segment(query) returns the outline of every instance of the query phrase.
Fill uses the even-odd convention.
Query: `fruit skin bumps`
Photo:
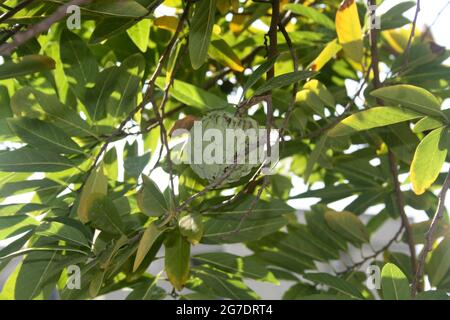
[[[190,152],[188,156],[190,165],[192,169],[198,176],[211,182],[222,176],[226,173],[229,167],[232,171],[221,184],[222,185],[237,181],[250,173],[252,169],[260,164],[258,157],[258,144],[260,136],[259,128],[256,121],[248,117],[239,117],[227,112],[219,111],[215,111],[210,113],[194,124],[190,131],[189,143],[187,145]],[[243,158],[234,166],[234,161],[239,154]]]

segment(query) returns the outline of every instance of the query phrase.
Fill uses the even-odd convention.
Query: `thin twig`
[[[444,216],[446,198],[448,190],[450,187],[450,169],[442,187],[439,197],[439,202],[438,207],[433,218],[429,228],[425,236],[425,240],[424,247],[419,255],[419,259],[417,269],[412,285],[412,294],[414,298],[421,286],[422,277],[424,272],[426,258],[429,252],[431,252],[435,238],[435,234],[439,224],[440,220],[442,220]]]
[[[279,133],[280,137],[282,137],[287,126],[289,122],[290,117],[294,109],[298,90],[299,86],[298,82],[294,83],[290,102],[281,128]],[[297,54],[290,37],[283,24],[280,21],[279,28],[283,35],[288,46],[293,63],[293,68],[295,72],[298,71],[299,65],[298,58]]]
[[[408,67],[409,63],[410,50],[411,48],[412,42],[415,36],[417,23],[418,18],[421,7],[420,0],[415,0],[417,1],[415,14],[413,19],[411,32],[406,46],[405,53],[405,61],[399,73],[403,73],[404,70]]]
[[[71,6],[75,5],[80,6],[88,4],[93,0],[73,0],[57,8],[56,11],[47,18],[40,22],[32,26],[25,31],[18,33],[13,37],[13,41],[9,43],[5,43],[0,46],[0,55],[10,55],[20,46],[31,39],[39,35],[44,32],[48,31],[53,24],[61,20],[68,14],[67,9]]]
[[[336,273],[337,275],[341,275],[346,273],[357,269],[364,265],[367,261],[374,259],[380,254],[389,249],[394,242],[398,239],[402,232],[404,228],[403,224],[402,222],[399,229],[396,233],[384,246],[377,250],[374,250],[374,253],[366,257],[362,260],[350,266],[349,266],[344,270]]]
[[[153,109],[160,127],[160,133],[161,141],[166,150],[166,155],[168,163],[169,174],[170,180],[170,190],[172,198],[172,202],[175,206],[176,197],[175,196],[174,177],[173,172],[173,163],[171,157],[171,152],[168,141],[168,136],[166,128],[163,122],[165,115],[165,107],[169,99],[169,91],[175,79],[175,75],[177,70],[179,66],[180,59],[178,59],[168,82],[165,86],[164,91],[163,97],[158,110],[155,104],[151,104],[155,107]],[[185,45],[185,49],[189,48]],[[160,115],[159,110],[162,110]]]

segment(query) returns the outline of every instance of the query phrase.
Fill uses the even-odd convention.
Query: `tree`
[[[2,299],[47,299],[56,289],[61,299],[88,299],[124,288],[132,288],[129,299],[161,299],[170,296],[185,299],[207,298],[258,299],[258,295],[243,281],[247,278],[276,284],[281,280],[294,281],[282,299],[445,299],[450,291],[449,224],[444,203],[450,184],[450,174],[442,172],[448,162],[450,112],[441,106],[449,95],[450,69],[444,63],[450,53],[435,43],[429,30],[417,31],[416,24],[421,2],[402,2],[381,16],[381,24],[377,26],[373,10],[378,1],[259,1],[216,0],[36,1],[2,1],[0,52],[4,60],[0,67],[0,132],[3,150],[0,154],[0,195],[2,200],[32,192],[28,202],[0,205],[0,237],[10,243],[0,250],[1,270],[16,256],[24,257],[1,291]],[[176,130],[191,130],[200,119],[222,132],[233,124],[233,129],[260,128],[280,134],[275,144],[266,144],[266,153],[272,157],[279,146],[279,160],[275,166],[265,160],[249,166],[237,163],[237,155],[226,165],[193,166],[176,160],[183,151]],[[245,257],[221,252],[191,254],[191,247],[199,243],[212,245],[242,243],[253,253]],[[380,249],[371,246],[371,236],[392,219],[400,221],[398,230]],[[289,200],[313,197],[321,200],[305,212],[305,221],[299,220]],[[154,275],[146,271],[164,247],[165,271]],[[425,212],[430,220],[412,224],[406,214],[407,206]],[[351,250],[373,252],[351,263],[337,265]],[[294,195],[296,176],[309,185],[308,190]],[[333,202],[353,197],[342,212],[331,209]],[[414,22],[402,17],[403,12],[417,6]],[[409,254],[391,250],[396,241],[408,248]],[[376,212],[366,224],[359,217],[369,209]],[[349,95],[345,87],[350,80],[357,89],[356,95]],[[171,15],[154,14],[163,3]],[[168,280],[174,291],[166,292],[159,284]],[[316,262],[329,266],[329,272],[323,272]],[[264,32],[253,23],[268,26]],[[365,274],[368,265],[374,273]],[[386,76],[380,77],[380,65]]]

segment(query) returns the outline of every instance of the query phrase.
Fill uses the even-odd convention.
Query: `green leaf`
[[[449,300],[449,297],[446,291],[440,290],[429,290],[431,291],[426,291],[418,293],[416,297],[416,300]]]
[[[447,147],[448,147],[447,142],[448,129],[445,127],[434,130],[425,137],[420,143],[416,150],[410,169],[410,174],[413,190],[417,195],[423,194],[434,182],[437,178],[444,163],[448,152]]]
[[[223,65],[237,72],[243,72],[245,68],[243,67],[241,62],[239,58],[235,53],[231,47],[227,43],[227,42],[222,39],[218,39],[211,41],[208,51],[208,55],[213,59],[217,61]]]
[[[189,53],[192,66],[195,70],[200,68],[206,60],[214,23],[215,22],[216,0],[212,0],[208,1],[200,1],[195,4],[194,15],[190,21],[189,42]]]
[[[347,296],[353,299],[363,299],[362,295],[358,289],[348,282],[342,279],[332,275],[325,273],[308,273],[303,276],[308,280],[326,285],[342,294]]]
[[[285,238],[293,238],[290,242],[292,244],[296,244],[295,247],[300,247],[299,251],[317,261],[325,261],[339,259],[339,252],[336,247],[334,247],[325,241],[324,242],[323,237],[318,237],[311,232],[306,225],[298,224],[294,226],[288,226],[288,236]]]
[[[440,109],[440,103],[435,96],[434,96],[428,91],[422,88],[410,85],[395,85],[392,86],[381,88],[371,92],[371,95],[375,97],[391,103],[395,103],[425,115],[446,119],[446,117]]]
[[[83,94],[85,86],[94,82],[98,73],[98,65],[94,56],[84,41],[80,37],[65,28],[61,34],[60,45],[60,54],[63,65],[64,72],[70,84],[75,88],[77,93]]]
[[[7,61],[0,66],[0,80],[8,79],[44,71],[51,70],[55,68],[55,61],[49,57],[40,55],[28,55],[30,56],[25,56],[16,61]]]
[[[254,242],[250,242],[246,244],[248,248],[255,252],[255,256],[270,265],[285,269],[292,272],[301,273],[306,270],[314,269],[315,265],[313,260],[304,253],[310,248],[305,249],[298,246],[298,243],[294,243],[292,237],[288,238],[284,233],[278,232]]]
[[[48,95],[29,87],[23,87],[15,93],[11,100],[11,105],[15,114],[18,116],[25,116],[35,118],[39,118],[53,123],[71,136],[91,136],[99,140],[100,140],[95,133],[80,116],[77,111],[67,107],[59,101],[58,97],[52,95]],[[34,96],[34,100],[29,100]],[[28,107],[28,103],[33,106]]]
[[[317,291],[314,286],[306,284],[299,282],[290,287],[283,295],[283,300],[300,300],[306,297],[306,296],[310,296],[316,294]]]
[[[3,108],[0,108],[0,119],[3,119],[8,118],[13,116],[13,114],[10,105],[10,96],[7,87],[3,85],[0,85],[0,104]]]
[[[95,298],[99,293],[103,284],[105,276],[105,270],[96,270],[92,278],[89,283],[89,295],[91,298]]]
[[[421,133],[421,132],[433,130],[438,128],[444,126],[443,122],[437,119],[430,117],[427,116],[418,121],[414,126],[413,131],[415,133]]]
[[[119,171],[117,148],[113,147],[105,153],[105,155],[103,159],[103,165],[105,173],[106,176],[111,180],[116,181],[118,177],[118,171]]]
[[[294,260],[298,259],[299,260],[292,264],[288,263],[289,259],[285,261],[285,268],[298,273],[304,268],[296,269],[295,265],[305,265],[312,264],[313,260],[320,261],[326,261],[327,259],[322,250],[306,239],[296,234],[280,232],[277,232],[266,237],[258,241],[249,243],[248,245],[252,250],[256,252],[256,255],[262,257],[267,260],[268,255],[261,255],[261,250],[266,250],[280,255],[291,256]],[[283,266],[280,262],[275,265]],[[273,258],[268,260],[273,262]]]
[[[153,245],[157,239],[165,230],[160,229],[152,222],[147,228],[144,232],[141,239],[139,243],[133,268],[133,273],[137,270],[143,261]]]
[[[394,264],[399,267],[402,272],[407,276],[408,280],[412,280],[413,276],[414,278],[414,273],[412,272],[411,261],[409,255],[403,253],[397,252],[385,252],[385,262],[389,262]]]
[[[444,279],[450,269],[450,236],[447,235],[439,244],[433,251],[430,259],[426,267],[430,280],[432,286],[434,287],[438,286]]]
[[[113,17],[109,17],[101,20],[97,23],[94,31],[91,36],[89,40],[89,44],[99,44],[105,40],[110,39],[121,34],[131,27],[136,23],[136,19],[130,19]]]
[[[170,282],[177,290],[181,290],[184,286],[189,278],[190,266],[190,243],[177,231],[173,231],[168,234],[164,244],[165,246],[165,270]]]
[[[310,232],[318,238],[322,239],[326,244],[341,250],[347,250],[347,245],[345,240],[342,236],[335,232],[329,227],[325,218],[325,214],[328,209],[319,209],[313,208],[314,210],[305,213],[305,218],[307,223],[307,227]]]
[[[127,30],[127,33],[130,38],[133,42],[139,49],[142,52],[146,52],[147,50],[150,38],[151,20],[149,19],[144,19],[139,22]]]
[[[153,279],[149,278],[145,278],[140,282],[136,285],[132,286],[133,290],[126,298],[126,300],[160,300],[165,298],[166,294],[165,290],[157,286],[157,283],[159,279],[158,275]]]
[[[210,244],[235,243],[259,239],[282,228],[288,222],[282,215],[293,212],[292,208],[286,205],[284,201],[276,200],[269,202],[261,200],[258,201],[251,214],[242,224],[239,232],[235,232],[240,223],[242,215],[246,213],[252,204],[254,197],[246,197],[242,202],[224,211],[218,212],[206,212],[202,213],[208,218],[204,222],[204,233],[202,239],[202,243]]]
[[[131,0],[112,1],[108,0],[100,0],[93,3],[85,7],[82,7],[84,11],[91,13],[98,14],[104,16],[116,17],[127,18],[127,17],[134,18],[140,18],[147,15],[148,13],[147,9],[140,4],[139,2]]]
[[[224,297],[237,300],[250,300],[259,299],[258,295],[245,284],[241,279],[237,278],[232,275],[209,267],[204,266],[202,267],[197,267],[191,271],[193,271],[193,275],[196,279],[189,283],[189,289],[209,295],[220,297]]]
[[[86,181],[81,193],[77,210],[78,217],[81,222],[86,223],[89,221],[89,213],[92,207],[95,200],[102,198],[107,194],[108,183],[107,179],[104,174],[102,166],[100,165],[92,171]]]
[[[201,109],[209,110],[218,109],[224,109],[229,107],[227,100],[191,84],[179,80],[175,80],[171,89],[170,92],[171,97],[189,106],[195,107]],[[162,91],[165,87],[165,77],[159,77],[156,82],[156,84]]]
[[[93,200],[92,206],[89,212],[89,220],[91,221],[91,225],[96,228],[107,233],[114,234],[124,234],[124,226],[121,217],[114,204],[110,199],[105,196],[104,197]]]
[[[142,175],[143,180],[143,184],[141,188],[138,193],[137,199],[139,208],[144,214],[157,217],[162,215],[167,212],[168,212],[169,208],[168,204],[164,196],[157,186],[148,176]]]
[[[357,216],[350,212],[346,211],[340,212],[328,211],[325,215],[326,221],[330,228],[350,241],[357,244],[366,243],[370,241],[370,237],[368,232],[365,226]]]
[[[251,257],[242,257],[228,253],[222,252],[213,252],[211,253],[206,253],[197,255],[193,257],[194,260],[221,270],[225,272],[230,273],[247,278],[278,284],[279,282],[271,272],[257,261]]]
[[[304,179],[305,183],[308,183],[308,181],[315,165],[319,158],[325,150],[326,144],[328,138],[327,135],[323,135],[316,144],[315,148],[314,149],[308,159],[307,165],[304,174]]]
[[[124,60],[118,71],[119,80],[115,84],[113,91],[106,103],[106,109],[110,115],[117,120],[120,120],[126,117],[137,105],[137,99],[138,95],[141,90],[141,79],[144,73],[145,67],[145,59],[141,54],[137,53],[128,57],[128,58]]]
[[[8,216],[0,217],[0,239],[5,239],[19,234],[29,230],[34,229],[38,222],[35,218],[26,216],[25,214],[21,216]]]
[[[375,107],[356,113],[344,119],[328,132],[328,135],[332,137],[337,137],[351,134],[355,132],[367,130],[374,128],[390,125],[423,117],[421,114],[401,108],[395,107]]]
[[[61,255],[58,251],[51,252],[35,252],[29,253],[20,266],[15,285],[14,294],[16,300],[29,300],[37,298],[42,299],[49,299],[59,277],[59,273],[54,273],[60,265]],[[53,277],[48,275],[49,271],[52,271]]]
[[[425,242],[425,235],[429,229],[430,228],[431,220],[427,220],[422,222],[411,224],[414,241],[415,244],[424,244]],[[445,236],[448,231],[450,227],[450,225],[446,222],[444,220],[440,220],[437,225],[437,227],[435,233],[435,237],[438,238]],[[407,242],[405,234],[403,240]],[[435,198],[434,194],[432,200],[435,201],[436,197]]]
[[[44,150],[67,154],[83,154],[83,150],[61,129],[49,123],[37,119],[19,118],[14,118],[12,119],[8,119],[8,123],[13,131],[19,136],[22,141],[40,150]]]
[[[95,86],[87,90],[84,100],[88,112],[91,119],[94,123],[98,121],[106,116],[107,105],[117,86],[121,78],[121,71],[120,67],[114,66],[105,69],[99,73],[95,81]]]
[[[191,244],[195,245],[199,243],[203,235],[204,230],[204,226],[202,220],[202,216],[198,214],[187,214],[180,218],[178,223],[180,232]]]
[[[55,192],[59,192],[64,186],[54,181],[49,179],[45,179],[27,180],[29,174],[5,173],[1,180],[0,189],[0,197],[3,198],[9,197],[9,196],[22,194],[28,192],[35,192],[38,194],[42,194],[48,191]]]
[[[244,98],[247,91],[249,89],[259,81],[267,71],[271,69],[275,63],[278,57],[279,56],[275,56],[268,59],[259,66],[248,78],[244,86],[243,87],[243,91],[240,101]]]
[[[316,72],[304,71],[293,71],[295,72],[286,73],[273,78],[268,80],[261,86],[255,90],[254,94],[255,96],[260,95],[268,91],[279,88],[287,86],[292,84],[312,77],[317,74]]]
[[[334,97],[326,87],[322,83],[315,79],[313,79],[309,81],[303,86],[304,89],[308,89],[312,92],[326,105],[331,108],[335,108],[336,103]]]
[[[388,263],[383,267],[381,275],[382,276],[381,283],[384,300],[407,300],[411,299],[409,283],[406,277],[400,269],[395,265],[391,263]]]
[[[75,166],[69,160],[55,153],[47,151],[32,148],[27,146],[12,151],[0,152],[0,171],[11,172],[57,172],[73,168]]]
[[[402,2],[393,7],[381,16],[381,20],[380,24],[382,30],[386,30],[399,28],[411,22],[410,20],[404,17],[403,18],[403,13],[416,5],[415,1],[405,1],[407,2]]]
[[[310,7],[305,6],[301,4],[288,4],[285,6],[285,10],[289,10],[296,14],[303,16],[310,19],[316,23],[321,25],[329,29],[334,31],[335,29],[335,25],[333,21],[329,17],[322,13],[317,9]]]
[[[85,247],[90,248],[89,241],[83,233],[77,229],[69,225],[54,221],[52,222],[45,222],[38,227],[35,233],[46,237],[54,237],[61,240],[69,242],[76,245]]]
[[[126,144],[124,151],[124,171],[125,181],[130,182],[136,181],[141,174],[145,167],[150,161],[150,152],[145,153],[141,155],[139,155],[137,147],[138,147],[137,143],[135,142],[130,145]]]

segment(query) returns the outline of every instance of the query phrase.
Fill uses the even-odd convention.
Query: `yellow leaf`
[[[151,223],[144,232],[141,239],[139,243],[133,268],[133,273],[137,270],[145,258],[147,254],[150,250],[157,238],[162,234],[163,230],[157,228],[154,223]]]
[[[233,70],[239,72],[243,72],[245,68],[243,66],[239,58],[235,53],[231,47],[222,39],[217,39],[212,41],[208,49],[208,55],[213,59],[224,65],[229,67]]]
[[[177,290],[181,290],[189,279],[190,267],[190,254],[191,244],[177,231],[169,233],[166,237],[165,242],[165,270],[168,278],[170,282]]]
[[[176,29],[178,25],[178,18],[173,16],[163,16],[156,18],[154,21],[154,25],[162,29],[168,30],[174,32]]]
[[[220,35],[222,31],[221,27],[219,25],[215,24],[214,23],[213,29],[213,33],[216,35]]]
[[[180,0],[165,0],[163,4],[166,6],[171,7],[176,7],[174,8],[181,7],[182,3],[182,1]]]
[[[389,30],[382,32],[382,36],[392,49],[398,53],[403,53],[407,45],[409,37],[411,30],[405,29],[392,29],[394,30]]]
[[[105,177],[102,165],[101,165],[94,169],[88,178],[82,190],[77,211],[78,216],[81,222],[86,223],[89,221],[89,211],[94,203],[97,199],[101,198],[107,194],[107,189],[108,185],[107,178]]]
[[[327,44],[325,47],[316,59],[310,64],[309,69],[310,67],[312,71],[317,71],[321,70],[324,65],[330,60],[342,49],[341,45],[337,43],[337,39],[335,39]]]
[[[280,3],[280,11],[283,11],[285,6],[289,3],[289,0],[281,0]]]
[[[243,29],[245,21],[247,17],[244,15],[242,15],[234,14],[232,20],[230,24],[230,30],[235,34],[236,34],[240,33]]]
[[[336,29],[339,41],[348,57],[357,62],[361,62],[363,57],[363,36],[358,13],[356,4],[354,0],[344,0],[340,6],[336,15]]]

